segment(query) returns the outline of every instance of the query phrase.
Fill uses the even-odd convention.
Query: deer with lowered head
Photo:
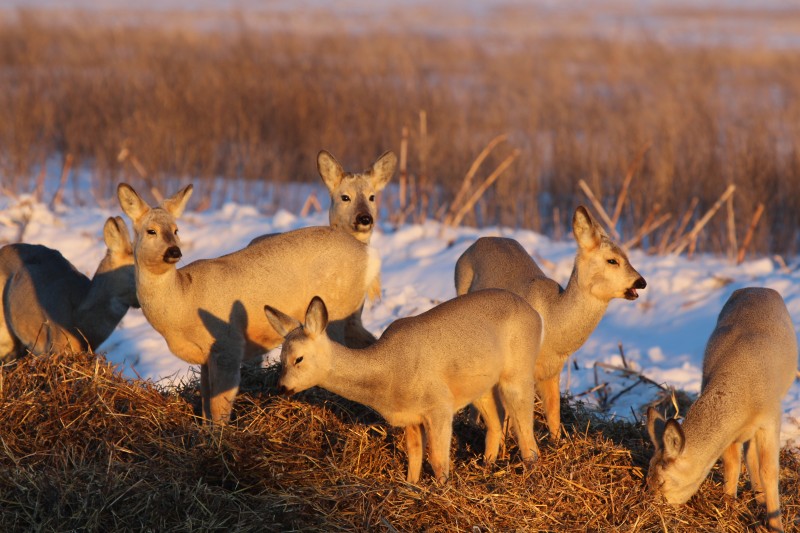
[[[455,270],[455,290],[460,295],[488,288],[502,288],[521,296],[541,315],[544,326],[544,340],[535,371],[536,388],[543,402],[545,414],[551,438],[558,439],[560,431],[560,374],[569,356],[582,346],[601,320],[610,301],[615,298],[638,299],[637,290],[646,287],[645,279],[634,269],[624,251],[611,240],[583,206],[579,206],[573,217],[573,234],[578,246],[574,267],[566,288],[562,288],[555,280],[549,279],[518,242],[510,238],[482,237],[470,246],[458,259]]]
[[[40,245],[20,243],[10,244],[0,248],[0,290],[3,294],[0,309],[0,362],[20,357],[26,350],[38,355],[68,349],[76,351],[94,350],[108,338],[130,307],[138,307],[135,288],[132,245],[126,224],[121,217],[106,219],[103,234],[107,250],[91,280],[76,269],[59,251]]]
[[[758,501],[766,504],[768,527],[773,531],[783,531],[779,497],[779,464],[780,430],[782,413],[781,402],[791,386],[796,372],[798,360],[798,345],[792,320],[780,294],[769,288],[747,288],[734,291],[722,309],[706,347],[700,396],[689,410],[682,425],[673,419],[667,421],[651,406],[648,411],[648,432],[656,450],[651,459],[647,479],[648,487],[672,504],[683,504],[696,492],[718,458],[722,458],[725,495],[736,498],[743,446],[752,489]]]
[[[388,151],[379,156],[370,168],[361,172],[346,172],[340,163],[328,152],[322,149],[317,156],[317,165],[319,173],[330,195],[329,221],[331,227],[347,232],[360,241],[369,244],[377,217],[377,196],[386,186],[395,172],[397,157],[393,152]],[[367,346],[375,342],[375,338],[363,325],[361,318],[363,307],[341,321],[330,325],[329,332],[338,340],[351,347],[358,348]],[[372,300],[380,295],[380,277],[378,276],[368,290],[367,296]],[[251,244],[275,235],[271,234],[255,238]]]
[[[275,302],[291,316],[302,318],[308,301],[317,293],[327,299],[333,319],[343,319],[361,307],[367,289],[380,270],[380,258],[372,248],[343,232],[326,227],[311,227],[276,235],[238,251],[218,258],[196,261],[179,269],[176,265],[182,256],[176,218],[182,214],[192,191],[189,185],[156,207],[150,207],[128,184],[118,186],[118,197],[123,210],[132,219],[135,232],[134,252],[137,295],[144,315],[150,323],[165,339],[171,351],[180,358],[201,368],[201,390],[203,416],[214,424],[228,422],[241,377],[240,370],[242,360],[254,358],[279,345],[282,339],[263,315],[264,301]]]
[[[541,318],[524,300],[507,291],[489,290],[455,298],[417,316],[400,319],[391,324],[376,343],[367,348],[355,350],[331,341],[326,333],[327,317],[326,304],[317,296],[310,302],[303,324],[271,306],[265,306],[265,313],[275,330],[285,337],[281,354],[282,367],[279,385],[289,394],[317,386],[373,408],[391,425],[405,428],[408,462],[407,481],[416,484],[420,476],[424,451],[424,441],[428,442],[428,458],[437,481],[443,482],[449,477],[451,434],[454,413],[472,403],[481,414],[487,428],[484,457],[488,464],[496,459],[502,436],[502,422],[508,412],[523,461],[530,464],[538,458],[538,448],[533,434],[534,368],[542,337]]]

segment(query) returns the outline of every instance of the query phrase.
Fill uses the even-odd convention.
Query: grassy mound
[[[512,438],[507,439],[508,450],[495,467],[485,469],[480,460],[483,432],[462,414],[455,423],[452,477],[447,486],[436,485],[426,467],[420,486],[405,484],[406,460],[402,430],[389,427],[374,412],[318,389],[287,399],[276,396],[277,369],[246,369],[232,424],[222,430],[203,427],[198,419],[199,395],[194,383],[169,393],[147,382],[124,379],[101,355],[63,353],[44,358],[29,357],[0,369],[0,531],[234,530],[239,531],[297,530],[458,531],[552,530],[561,531],[742,531],[763,528],[764,508],[756,503],[746,481],[736,502],[723,500],[720,470],[716,469],[686,506],[674,508],[654,501],[642,487],[650,450],[641,426],[600,421],[581,409],[564,405],[564,422],[569,436],[554,446],[546,440],[544,424],[537,420],[537,435],[543,455],[533,469],[523,469]],[[786,448],[781,455],[781,493],[786,531],[800,531],[800,454]]]

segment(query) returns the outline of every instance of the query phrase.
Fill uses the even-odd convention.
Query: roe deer
[[[673,419],[666,421],[652,406],[648,411],[648,431],[655,448],[647,478],[648,486],[672,504],[683,504],[696,492],[718,458],[722,457],[725,495],[736,498],[743,443],[751,486],[760,502],[766,504],[769,529],[783,532],[780,509],[778,480],[781,415],[781,402],[793,382],[798,363],[798,349],[794,326],[782,298],[776,291],[766,288],[745,288],[734,292],[721,310],[716,326],[709,339],[704,355],[701,394],[688,411],[683,426]]]
[[[579,206],[573,217],[573,233],[578,246],[574,267],[566,289],[553,280],[548,278],[517,241],[506,238],[482,237],[472,244],[457,261],[455,272],[455,286],[458,295],[488,288],[500,288],[509,290],[522,297],[541,315],[544,326],[544,340],[535,370],[536,388],[541,397],[550,434],[553,439],[558,439],[560,430],[560,374],[568,357],[584,344],[603,316],[611,299],[620,298],[631,300],[638,298],[637,289],[645,289],[646,281],[631,265],[626,255],[592,218],[583,206]]]
[[[408,458],[407,482],[416,483],[420,478],[425,440],[429,443],[429,460],[437,480],[443,482],[448,478],[453,415],[471,402],[482,415],[487,427],[484,456],[487,463],[495,461],[502,437],[502,421],[508,411],[523,461],[532,464],[538,457],[538,448],[533,434],[534,368],[542,337],[541,318],[525,301],[508,291],[492,290],[455,298],[417,316],[400,319],[392,323],[377,342],[368,348],[353,350],[331,341],[326,333],[327,313],[323,300],[316,296],[308,307],[304,324],[269,306],[263,309],[273,326],[285,339],[281,354],[282,369],[279,384],[289,394],[318,386],[373,408],[391,425],[405,427]]]
[[[388,151],[379,156],[370,169],[357,173],[346,172],[338,161],[328,152],[322,149],[317,156],[317,165],[319,173],[330,194],[329,222],[332,228],[340,229],[349,233],[362,242],[369,245],[377,215],[376,195],[385,188],[393,175],[397,164],[397,157],[393,152]],[[331,325],[330,332],[336,339],[350,347],[357,348],[365,347],[375,342],[375,338],[363,325],[361,317],[363,307],[342,321]],[[367,295],[371,300],[380,296],[380,280],[379,275],[370,287]],[[275,235],[271,234],[255,238],[250,244]]]
[[[135,288],[132,245],[126,224],[121,217],[107,219],[104,226],[104,239],[107,251],[91,280],[77,269],[58,251],[44,246],[20,243],[6,245],[0,249],[0,289],[3,293],[0,308],[0,361],[21,356],[27,350],[38,355],[69,348],[76,351],[93,350],[105,341],[126,313],[129,307],[138,307]]]
[[[133,221],[135,233],[134,253],[137,295],[145,317],[165,339],[171,351],[181,359],[201,366],[201,392],[204,416],[212,423],[224,423],[228,421],[241,378],[240,367],[243,360],[258,356],[280,344],[283,338],[271,327],[262,310],[265,301],[275,302],[293,316],[302,317],[308,301],[317,293],[327,298],[334,318],[341,319],[351,314],[362,305],[367,288],[380,269],[380,259],[375,251],[346,233],[326,227],[312,227],[280,234],[233,253],[213,259],[196,261],[178,270],[176,266],[182,255],[177,234],[176,219],[183,211],[192,191],[191,184],[152,209],[128,184],[118,185],[118,197],[123,210]]]

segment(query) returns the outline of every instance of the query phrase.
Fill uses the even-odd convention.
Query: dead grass
[[[545,441],[543,423],[537,426],[543,456],[533,469],[524,471],[509,438],[510,454],[494,468],[484,468],[478,458],[482,448],[482,432],[460,415],[455,424],[453,477],[446,486],[436,486],[427,470],[419,487],[406,484],[402,430],[388,427],[370,410],[320,390],[309,391],[289,400],[276,396],[277,369],[245,370],[243,390],[235,406],[235,422],[223,431],[209,431],[193,416],[200,406],[194,383],[169,394],[148,383],[123,379],[100,355],[64,353],[42,358],[28,358],[0,369],[0,530],[9,531],[235,530],[240,531],[508,531],[750,531],[759,529],[764,513],[743,482],[739,500],[727,503],[721,496],[721,474],[717,468],[685,507],[673,508],[651,501],[642,488],[649,450],[639,426],[599,421],[579,407],[563,409],[568,436],[555,447]],[[800,455],[786,448],[781,455],[781,493],[787,531],[800,531]]]

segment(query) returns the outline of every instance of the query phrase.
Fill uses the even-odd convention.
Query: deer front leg
[[[208,364],[208,399],[210,414],[209,421],[213,424],[224,424],[229,421],[233,402],[238,392],[241,379],[241,368],[242,353],[232,354],[228,351],[219,352],[212,349]],[[204,397],[204,406],[206,401]]]
[[[424,452],[424,446],[422,430],[422,426],[418,424],[407,425],[405,431],[408,460],[407,482],[416,484],[419,480],[421,472]]]
[[[741,444],[733,442],[724,450],[722,456],[724,484],[724,494],[729,497],[736,498],[739,478],[741,469]]]
[[[449,477],[450,457],[450,452],[452,433],[452,420],[453,416],[452,412],[446,412],[441,409],[438,413],[433,413],[426,418],[423,423],[425,432],[428,437],[429,455],[428,453],[429,461],[433,470],[435,478],[439,483],[445,483]]]
[[[536,388],[539,393],[543,403],[544,412],[551,439],[558,441],[560,434],[560,372],[554,376],[536,383]]]
[[[474,402],[473,405],[478,411],[486,426],[486,431],[484,457],[485,464],[491,464],[496,461],[502,440],[503,436],[502,425],[505,415],[502,409],[499,405],[495,397],[496,389],[492,388]]]
[[[757,447],[755,439],[752,439],[744,443],[744,451],[745,459],[750,480],[751,490],[754,492],[757,502],[761,504],[765,503],[764,498],[763,487],[760,476],[759,469],[759,461]]]
[[[767,513],[768,528],[772,531],[783,532],[780,508],[779,485],[779,452],[780,442],[779,435],[780,419],[773,427],[756,431],[755,438],[758,454],[760,480],[763,487]]]
[[[525,464],[530,465],[538,460],[539,450],[535,439],[533,421],[534,385],[523,379],[521,383],[516,384],[510,383],[501,384],[500,389],[503,402],[508,412],[521,455]]]

